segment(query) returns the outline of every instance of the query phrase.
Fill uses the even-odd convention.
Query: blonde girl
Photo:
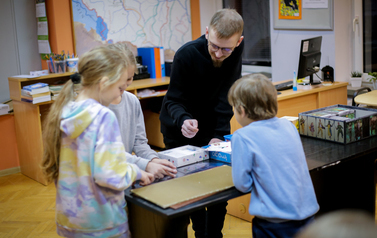
[[[55,103],[51,106],[43,133],[45,150],[43,158],[42,167],[47,179],[56,183],[56,212],[57,234],[66,237],[129,237],[128,219],[125,209],[126,204],[123,191],[135,181],[140,179],[143,186],[152,182],[154,178],[152,174],[142,171],[135,165],[126,162],[126,157],[130,156],[125,150],[119,132],[118,122],[113,112],[107,108],[111,101],[120,96],[126,86],[128,75],[127,69],[129,64],[123,53],[104,47],[97,47],[80,57],[78,68],[79,72],[71,76],[71,80],[67,81]],[[75,100],[74,85],[81,82],[81,91]]]

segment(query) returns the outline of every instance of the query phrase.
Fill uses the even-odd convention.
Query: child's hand
[[[154,180],[154,175],[150,173],[146,172],[142,170],[141,171],[142,176],[140,180],[140,185],[145,186],[151,184]]]
[[[195,136],[199,129],[198,128],[198,121],[195,119],[188,119],[186,120],[185,120],[182,126],[181,131],[184,137],[185,136],[187,138],[193,138]]]
[[[223,142],[223,141],[217,138],[212,138],[210,142],[207,144],[210,145],[214,143],[218,143]]]
[[[156,178],[163,178],[164,176],[168,176],[175,177],[175,175],[177,172],[176,167],[170,162],[166,160],[156,158],[149,162],[145,170],[150,173],[152,173],[155,177]]]

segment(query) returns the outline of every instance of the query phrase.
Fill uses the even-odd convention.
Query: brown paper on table
[[[228,189],[234,186],[232,179],[231,166],[224,165],[207,170],[199,172],[182,177],[174,179],[131,190],[131,192],[163,208],[167,208],[175,204],[180,203],[203,196]]]

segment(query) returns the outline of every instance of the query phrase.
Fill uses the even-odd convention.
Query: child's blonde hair
[[[228,93],[228,100],[230,104],[237,112],[241,113],[241,107],[243,107],[248,118],[252,119],[254,121],[269,119],[276,116],[278,108],[277,99],[277,92],[274,86],[267,77],[261,74],[251,74],[243,77],[235,82],[230,89]]]
[[[110,79],[105,82],[104,87],[105,88],[117,82],[129,65],[129,61],[125,55],[117,50],[101,46],[102,47],[97,47],[82,55],[79,60],[78,65],[78,73],[74,74],[65,84],[56,101],[52,105],[45,121],[45,124],[43,132],[44,148],[44,152],[41,166],[48,182],[50,182],[58,177],[60,148],[61,144],[61,133],[60,128],[61,114],[63,107],[75,98],[74,87],[73,81],[81,81],[81,87],[88,88],[99,83],[104,76]]]
[[[112,44],[108,44],[107,47],[111,49],[120,51],[121,52],[125,55],[129,62],[129,66],[131,66],[135,67],[135,73],[137,73],[137,64],[136,59],[133,53],[129,47],[126,42],[119,42]],[[129,76],[130,78],[130,75]]]

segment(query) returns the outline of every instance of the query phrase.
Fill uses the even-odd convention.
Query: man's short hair
[[[269,119],[275,117],[277,113],[278,108],[277,99],[277,92],[274,86],[269,79],[265,76],[261,74],[251,74],[243,77],[235,82],[230,89],[228,93],[228,100],[231,106],[240,113],[241,111],[241,107],[243,107],[248,118],[249,118],[255,121]]]
[[[210,22],[209,29],[211,29],[215,30],[217,38],[223,39],[223,38],[227,39],[231,37],[236,33],[240,36],[242,35],[244,22],[241,16],[236,10],[232,9],[221,9],[214,14]]]

